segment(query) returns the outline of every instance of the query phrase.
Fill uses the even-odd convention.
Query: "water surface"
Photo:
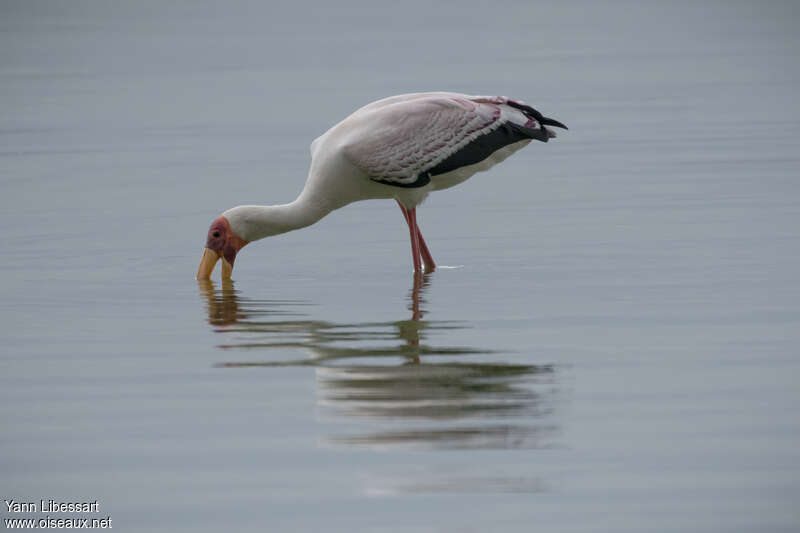
[[[793,531],[798,528],[800,359],[800,204],[798,10],[795,3],[717,2],[408,3],[404,6],[354,2],[274,6],[251,2],[7,2],[0,6],[0,333],[0,490],[3,498],[94,501],[121,531],[531,531]],[[392,201],[363,202],[335,212],[313,227],[250,245],[239,256],[233,284],[193,280],[209,222],[236,204],[290,202],[305,182],[311,140],[360,105],[383,96],[419,90],[449,90],[520,97],[571,127],[551,143],[531,146],[490,172],[428,199],[419,211],[419,221],[437,262],[458,267],[414,277],[403,217]]]

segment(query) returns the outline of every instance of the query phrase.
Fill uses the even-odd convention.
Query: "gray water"
[[[799,9],[795,2],[441,2],[368,3],[80,2],[17,1],[0,3],[0,454],[0,495],[7,500],[99,501],[99,514],[121,531],[796,531],[800,524],[800,386],[800,188]],[[290,202],[303,186],[311,140],[360,105],[387,95],[421,90],[443,90],[520,97],[571,127],[551,143],[532,145],[490,172],[427,199],[418,216],[434,256],[446,269],[414,278],[404,220],[392,201],[363,202],[335,212],[313,227],[250,245],[239,256],[232,284],[193,280],[210,220],[234,204]],[[3,503],[2,518],[44,515],[8,512]]]

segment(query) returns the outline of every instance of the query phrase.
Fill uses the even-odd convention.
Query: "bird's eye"
[[[212,235],[215,238],[219,238],[220,236],[220,232],[218,231],[214,231]]]

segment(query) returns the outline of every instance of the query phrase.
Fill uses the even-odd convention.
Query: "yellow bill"
[[[226,259],[209,248],[205,248],[197,273],[196,279],[200,280],[209,279],[214,269],[217,262],[222,258],[221,276],[222,280],[230,280],[231,278],[233,267]]]
[[[233,267],[231,263],[229,263],[223,256],[222,260],[221,273],[221,278],[223,281],[232,279],[231,278]]]
[[[204,279],[209,279],[220,256],[214,251],[205,247],[197,273],[197,279],[201,280]],[[223,278],[224,276],[224,268],[223,270]]]

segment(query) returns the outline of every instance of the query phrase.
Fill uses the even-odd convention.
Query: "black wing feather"
[[[508,100],[507,105],[520,110],[527,116],[536,120],[542,125],[548,125],[561,128],[568,130],[567,126],[557,120],[543,116],[539,111],[527,105],[512,100]]]

